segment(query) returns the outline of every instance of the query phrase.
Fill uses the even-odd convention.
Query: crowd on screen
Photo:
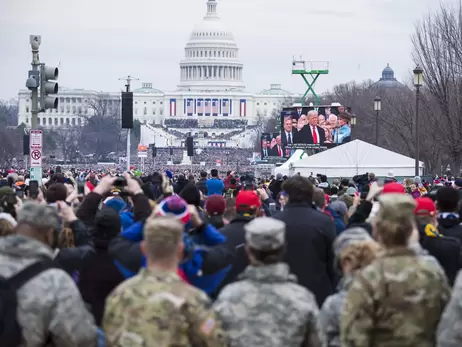
[[[330,146],[345,143],[351,141],[351,127],[350,123],[352,118],[350,113],[345,111],[342,107],[335,108],[335,113],[328,107],[316,110],[307,108],[296,108],[286,109],[281,114],[281,119],[282,125],[280,134],[262,134],[261,139],[261,154],[262,158],[268,157],[289,157],[293,153],[295,148],[307,145],[322,146]]]

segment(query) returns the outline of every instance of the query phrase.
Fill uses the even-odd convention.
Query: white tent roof
[[[303,171],[311,171],[315,173],[324,174],[331,177],[350,177],[368,172],[372,172],[379,176],[387,176],[390,171],[396,176],[413,176],[415,163],[414,159],[385,149],[360,140],[356,140],[294,162],[290,165],[292,172]],[[424,164],[420,161],[420,168]]]
[[[274,169],[274,173],[276,174],[280,173],[283,175],[289,175],[289,172],[290,164],[296,161],[298,161],[306,157],[307,157],[307,155],[304,150],[300,149],[297,149],[294,153],[285,163],[278,167]]]

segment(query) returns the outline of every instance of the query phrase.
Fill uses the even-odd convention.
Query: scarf
[[[443,235],[439,233],[439,232],[436,227],[431,224],[426,224],[424,228],[424,233],[425,231],[426,236],[433,237],[443,237]]]
[[[459,219],[460,217],[458,213],[447,212],[443,212],[443,213],[438,214],[438,219],[449,219],[453,220],[455,219]]]

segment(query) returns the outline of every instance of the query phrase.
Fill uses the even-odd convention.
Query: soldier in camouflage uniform
[[[144,240],[141,245],[148,262],[146,269],[142,269],[138,275],[119,285],[107,299],[103,324],[109,346],[116,347],[142,347],[149,346],[168,347],[172,346],[179,347],[193,346],[202,347],[217,347],[226,346],[226,340],[220,325],[210,307],[210,302],[206,294],[184,282],[177,274],[178,263],[182,259],[184,246],[182,240],[184,227],[181,222],[171,217],[156,217],[146,223],[144,231]]]
[[[285,246],[285,223],[271,218],[257,218],[245,225],[246,252],[249,258],[250,264],[241,275],[241,280],[225,287],[214,304],[214,308],[223,323],[223,327],[229,335],[231,347],[250,346],[280,347],[305,346],[315,347],[323,345],[318,320],[318,308],[314,295],[303,287],[297,284],[295,276],[290,274],[288,265],[282,262]]]
[[[46,346],[50,345],[64,347],[97,347],[97,329],[92,315],[87,310],[78,289],[70,276],[61,269],[50,268],[33,277],[17,291],[17,320],[22,330],[23,340],[21,346]],[[54,258],[61,221],[56,208],[32,202],[26,202],[18,212],[16,234],[0,238],[0,276],[8,279],[22,271],[33,264],[46,260],[50,261]]]
[[[453,290],[451,298],[440,320],[437,333],[437,347],[458,347],[462,346],[462,272],[459,272]]]
[[[357,274],[350,288],[344,304],[341,322],[341,337],[342,347],[361,347],[365,346],[384,347],[433,347],[436,343],[436,330],[440,317],[449,297],[450,291],[445,275],[435,263],[417,254],[408,247],[409,238],[416,227],[413,213],[415,202],[410,195],[396,194],[386,194],[379,199],[380,207],[374,225],[374,234],[385,249],[375,261]]]

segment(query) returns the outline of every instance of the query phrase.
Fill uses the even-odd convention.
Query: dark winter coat
[[[292,273],[297,276],[299,284],[311,291],[315,296],[320,308],[326,297],[335,292],[337,277],[333,269],[334,259],[332,244],[336,236],[335,225],[330,217],[312,208],[311,204],[306,203],[289,203],[285,206],[284,211],[277,212],[273,217],[286,223],[286,242],[287,246],[285,258],[285,262],[289,264]]]

